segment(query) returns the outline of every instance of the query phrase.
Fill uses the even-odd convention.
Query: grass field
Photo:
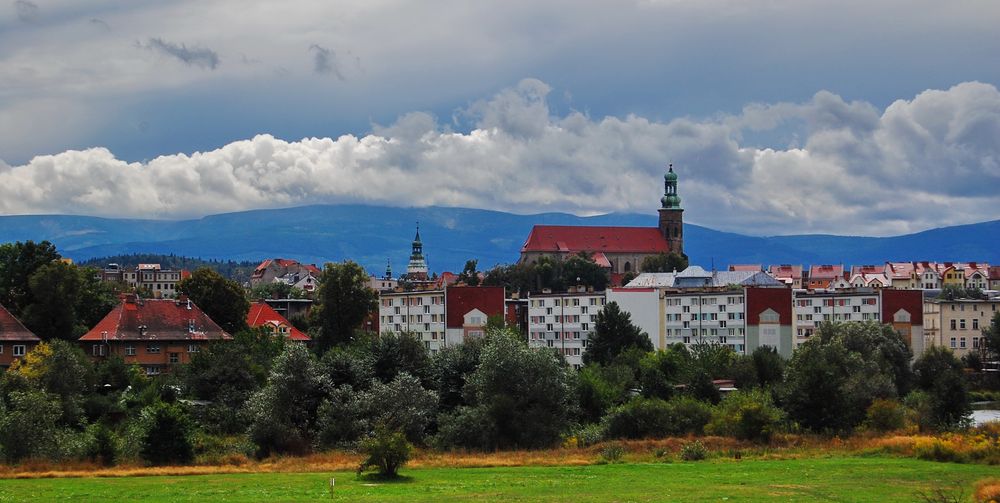
[[[995,466],[931,462],[887,456],[760,460],[617,464],[561,467],[433,468],[403,470],[404,480],[395,482],[358,480],[353,473],[277,473],[142,477],[21,479],[0,480],[0,501],[266,501],[270,503],[300,501],[381,501],[414,503],[424,501],[558,501],[575,503],[593,501],[872,501],[919,501],[919,493],[940,488],[969,495],[976,480],[998,474]],[[331,476],[337,481],[332,492],[328,484]]]

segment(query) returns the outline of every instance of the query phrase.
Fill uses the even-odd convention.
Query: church
[[[683,255],[683,211],[677,191],[678,178],[671,165],[664,177],[664,193],[660,203],[658,227],[580,226],[561,226],[539,225],[534,226],[521,250],[520,263],[532,263],[544,256],[563,258],[582,252],[589,254],[600,265],[608,269],[613,276],[638,271],[643,259],[650,256],[673,252]]]

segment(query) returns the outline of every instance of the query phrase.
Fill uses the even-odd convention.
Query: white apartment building
[[[182,278],[182,271],[176,270],[162,269],[160,264],[139,264],[134,271],[124,271],[122,275],[124,282],[132,288],[144,288],[149,290],[152,294],[154,298],[173,298],[177,295],[176,285]]]
[[[738,353],[744,353],[746,348],[745,296],[742,289],[728,291],[664,293],[663,297],[665,321],[664,332],[666,346],[677,343],[688,345],[700,343],[715,343],[727,345]]]
[[[381,330],[395,333],[408,332],[415,334],[422,340],[425,346],[431,353],[435,353],[445,345],[445,293],[443,289],[436,290],[391,292],[385,291],[380,293],[379,308],[379,322]]]
[[[846,291],[794,291],[793,306],[795,341],[796,346],[806,341],[812,335],[822,322],[877,321],[881,319],[878,293],[872,289],[859,289]]]
[[[531,295],[528,300],[528,342],[530,347],[548,347],[556,349],[575,368],[580,369],[583,364],[582,355],[586,350],[589,338],[594,331],[597,315],[606,303],[604,291],[590,292],[577,290],[563,293]]]

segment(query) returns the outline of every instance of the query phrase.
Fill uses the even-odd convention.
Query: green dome
[[[677,181],[677,174],[675,173],[672,170],[670,171],[664,175],[665,180],[668,181]]]
[[[679,208],[681,200],[679,196],[675,195],[666,195],[661,198],[661,203],[663,208]]]

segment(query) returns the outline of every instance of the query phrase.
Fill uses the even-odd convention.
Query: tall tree
[[[914,362],[913,370],[917,387],[929,395],[930,403],[931,423],[939,428],[946,429],[962,425],[971,411],[971,406],[961,361],[949,349],[939,346],[931,346]]]
[[[992,353],[993,357],[1000,358],[1000,312],[997,312],[993,317],[989,326],[989,327],[983,330],[983,337],[986,349]]]
[[[597,264],[589,254],[582,252],[571,256],[563,261],[561,271],[562,283],[565,285],[581,285],[592,287],[596,290],[604,290],[609,282],[608,271]]]
[[[688,267],[688,256],[675,252],[663,253],[657,255],[645,257],[641,263],[640,268],[641,272],[667,272],[682,271]]]
[[[653,346],[649,337],[631,322],[630,314],[621,310],[617,303],[611,301],[598,313],[595,325],[595,330],[588,343],[588,347],[583,357],[584,362],[588,364],[593,362],[608,365],[620,354],[629,348],[635,347],[648,352],[653,351]]]
[[[349,343],[352,339],[355,330],[359,328],[367,315],[377,307],[377,293],[368,286],[369,276],[361,266],[351,260],[340,263],[327,263],[321,276],[318,297],[319,306],[313,308],[318,310],[320,331],[317,343],[318,349],[322,352],[333,346]]]
[[[243,289],[238,283],[228,280],[217,272],[206,267],[202,267],[193,272],[190,277],[184,279],[177,283],[178,292],[187,296],[214,321],[222,328],[231,334],[235,334],[247,327],[246,319],[250,306]]]
[[[32,300],[31,294],[28,283],[30,277],[39,268],[44,265],[61,259],[54,245],[47,241],[36,243],[32,241],[25,242],[7,243],[0,245],[0,302],[17,316],[23,314],[23,310]]]
[[[43,340],[57,339],[72,340],[79,336],[74,330],[77,324],[76,304],[81,299],[81,278],[75,266],[58,261],[54,261],[40,266],[30,277],[28,283],[31,301],[24,309],[23,318],[24,324]]]
[[[477,260],[473,259],[466,262],[463,271],[458,275],[457,281],[469,286],[478,286],[480,282],[479,274],[477,270]]]

